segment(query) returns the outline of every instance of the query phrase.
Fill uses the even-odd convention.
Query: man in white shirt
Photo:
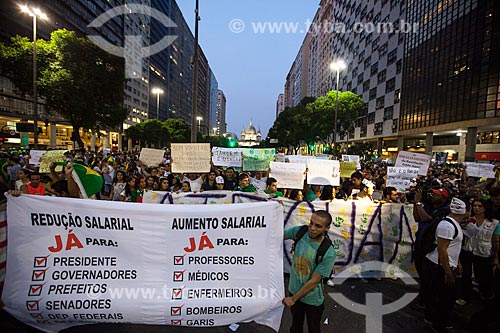
[[[459,199],[453,198],[450,205],[450,214],[438,223],[435,236],[437,245],[436,249],[426,255],[426,259],[424,265],[425,276],[422,276],[425,286],[424,300],[426,307],[424,321],[431,323],[435,332],[447,332],[447,328],[450,328],[449,319],[452,312],[455,301],[455,276],[459,275],[461,270],[459,259],[463,237],[463,233],[460,225],[460,221],[469,217],[470,213],[465,202]]]

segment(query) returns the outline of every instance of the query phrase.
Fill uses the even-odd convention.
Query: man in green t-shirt
[[[301,239],[296,242],[288,289],[292,296],[283,298],[282,303],[291,308],[292,318],[292,326],[289,332],[303,332],[303,328],[304,318],[307,317],[308,329],[310,333],[321,332],[320,326],[322,315],[324,308],[324,299],[322,277],[329,278],[335,261],[335,251],[331,245],[327,251],[321,261],[316,266],[316,253],[330,227],[332,220],[331,214],[323,210],[317,210],[311,217],[308,232]],[[301,226],[285,229],[284,236],[285,239],[294,239]]]
[[[234,189],[234,191],[249,192],[256,192],[256,188],[251,184],[250,183],[250,177],[248,174],[244,173],[241,173],[239,177],[239,186]]]
[[[273,195],[277,197],[283,197],[283,193],[282,192],[277,190],[278,184],[277,180],[275,178],[271,177],[269,177],[266,182],[266,189],[264,192],[267,194]]]

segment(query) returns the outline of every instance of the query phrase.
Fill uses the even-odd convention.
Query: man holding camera
[[[413,207],[413,215],[418,225],[418,230],[416,236],[414,255],[415,265],[417,271],[420,277],[423,276],[423,264],[426,254],[421,250],[420,237],[425,229],[434,221],[440,221],[450,213],[450,209],[448,203],[451,198],[450,192],[444,188],[439,189],[431,189],[428,193],[430,196],[430,204],[424,204],[423,201],[424,198],[422,189],[416,191],[415,196],[415,203]],[[420,288],[419,300],[421,305],[423,305],[423,301],[422,288]]]

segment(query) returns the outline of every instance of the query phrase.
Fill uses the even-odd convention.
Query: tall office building
[[[216,121],[217,119],[216,126],[216,134],[218,135],[222,135],[227,132],[226,131],[226,99],[225,95],[223,91],[219,89],[218,92],[217,114]]]
[[[284,111],[285,107],[285,95],[282,93],[278,95],[278,97],[276,105],[276,118],[278,118],[280,114]]]
[[[218,83],[214,73],[210,69],[209,100],[208,106],[209,104],[208,119],[209,119],[208,128],[210,132],[210,135],[217,135],[217,116],[218,106],[217,108],[218,102]]]
[[[139,59],[138,63],[141,72],[136,74],[135,78],[126,80],[126,87],[124,99],[124,104],[128,111],[128,115],[123,125],[123,129],[127,128],[148,119],[149,99],[150,90],[149,85],[149,57],[142,57],[141,50],[144,46],[150,45],[150,39],[151,17],[147,14],[135,14],[133,15],[126,15],[123,17],[124,25],[123,29],[124,33],[124,43],[127,44],[127,39],[133,41],[137,41],[137,45],[135,45],[127,52],[134,52],[130,55],[135,59]],[[147,7],[151,6],[151,0],[142,0],[138,1],[130,0],[125,0],[125,5],[130,4],[138,4]],[[134,39],[135,36],[139,36],[139,39]]]
[[[403,144],[406,148],[418,146],[434,147],[434,151],[451,151],[468,160],[480,159],[491,160],[500,159],[499,147],[500,139],[500,72],[498,62],[500,58],[500,4],[496,0],[438,1],[414,0],[408,4],[408,21],[419,24],[419,34],[407,34],[405,52],[402,91],[402,108],[400,120],[400,134],[407,138]]]
[[[150,89],[159,88],[163,91],[159,99],[159,120],[162,121],[169,118],[181,118],[190,124],[192,103],[192,89],[193,71],[191,62],[194,54],[194,38],[175,0],[151,0],[152,7],[169,17],[176,25],[176,27],[167,27],[160,23],[154,20],[151,25],[151,44],[159,42],[165,36],[176,36],[176,39],[168,47],[153,55],[149,58],[150,78]],[[150,93],[149,112],[150,118],[156,118],[157,108],[157,96]]]
[[[109,43],[120,47],[124,46],[126,36],[141,36],[144,45],[149,45],[149,16],[137,14],[115,16],[107,21],[102,27],[96,28],[87,27],[93,20],[103,13],[119,6],[126,6],[131,3],[149,6],[150,0],[131,1],[127,0],[120,0],[100,1],[96,0],[82,1],[75,0],[59,1],[35,1],[25,3],[30,6],[39,6],[50,18],[46,21],[38,20],[37,29],[37,37],[43,39],[49,39],[52,31],[62,28],[73,31],[80,37],[91,35],[97,35],[102,37]],[[148,61],[145,57],[140,65],[143,72],[135,79],[127,79],[124,90],[124,106],[129,110],[129,114],[123,125],[124,129],[130,125],[147,119],[148,101]],[[33,118],[32,97],[25,98],[16,93],[15,87],[5,78],[1,78],[0,101],[0,120],[1,124],[14,123],[19,120]],[[0,39],[4,42],[9,42],[11,36],[18,35],[32,37],[32,19],[19,11],[18,1],[8,0],[0,3]],[[67,120],[49,113],[45,110],[44,102],[40,99],[39,106],[39,119],[49,124],[49,128],[42,132],[39,139],[40,147],[52,147],[71,148],[70,134],[72,130]],[[89,139],[87,144],[92,145],[99,143],[101,147],[122,148],[120,129],[117,128],[115,132],[106,133],[101,141],[93,135],[80,131],[83,140]]]
[[[185,20],[181,11],[175,0],[151,0],[152,7],[164,14],[175,23],[176,27],[167,27],[153,19],[151,26],[151,45],[168,35],[177,37],[172,44],[158,53],[151,56],[149,60],[150,78],[150,89],[159,88],[164,92],[159,97],[159,120],[163,121],[168,118],[182,118],[187,124],[191,124],[192,108],[193,80],[194,36]],[[200,46],[198,62],[198,94],[197,108],[195,117],[201,117],[200,130],[203,134],[210,134],[212,130],[210,116],[211,90],[218,89],[211,87],[212,82],[211,77],[212,72],[207,58]],[[149,110],[149,118],[156,118],[157,110],[157,95],[150,93]],[[216,96],[213,91],[211,95]]]
[[[356,128],[346,137],[338,137],[337,142],[368,140],[378,141],[379,151],[384,147],[383,138],[387,141],[386,146],[397,146],[397,126],[399,114],[399,96],[401,81],[404,37],[399,33],[374,29],[370,34],[365,31],[351,32],[356,22],[377,24],[390,23],[397,28],[405,11],[405,1],[378,0],[370,2],[322,0],[312,23],[311,29],[303,43],[291,69],[285,86],[289,86],[289,104],[296,105],[306,96],[319,97],[336,88],[335,73],[330,70],[330,65],[333,61],[341,59],[345,61],[348,68],[340,74],[339,91],[349,90],[361,96],[368,106],[356,123]],[[340,27],[345,27],[344,32]]]
[[[498,56],[499,30],[494,28],[499,25],[499,3],[492,0],[478,1],[375,0],[371,2],[322,0],[312,25],[316,30],[310,32],[304,41],[286,79],[285,88],[285,98],[288,107],[295,105],[305,96],[320,97],[336,87],[335,73],[330,72],[328,64],[331,60],[342,59],[347,63],[348,68],[340,73],[339,87],[341,91],[351,91],[361,96],[366,103],[366,108],[356,121],[354,129],[347,137],[339,137],[337,142],[373,142],[377,144],[379,157],[396,157],[398,151],[405,150],[420,152],[445,152],[454,153],[454,159],[464,160],[467,146],[467,159],[500,159],[500,154],[495,155],[500,141],[499,86]],[[324,26],[331,18],[334,26]],[[302,88],[306,83],[308,88],[305,95]],[[307,75],[300,69],[308,67]]]

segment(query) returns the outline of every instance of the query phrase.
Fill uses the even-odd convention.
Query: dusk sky
[[[226,120],[229,132],[235,132],[239,137],[242,127],[248,127],[251,118],[256,129],[260,127],[265,138],[275,119],[276,102],[279,93],[283,92],[286,77],[304,38],[305,22],[313,20],[320,0],[254,0],[250,1],[232,0],[200,0],[200,13],[201,19],[199,28],[200,44],[218,81],[219,89],[223,90],[227,99],[227,111]],[[297,33],[255,33],[251,22],[296,22],[300,25]],[[194,35],[194,16],[195,0],[176,0]],[[240,33],[231,32],[230,23],[237,18],[245,23],[244,31]],[[239,29],[243,26],[237,22],[232,28]]]

